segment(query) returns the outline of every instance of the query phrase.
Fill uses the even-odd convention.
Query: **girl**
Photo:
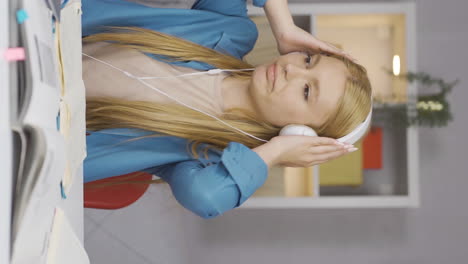
[[[264,8],[275,35],[281,56],[268,63],[254,67],[241,60],[252,49],[257,37],[257,29],[247,14],[244,0],[197,0],[189,9],[155,8],[155,1],[139,0],[83,0],[83,79],[85,83],[87,102],[87,157],[84,164],[85,182],[140,171],[157,175],[169,184],[175,197],[180,204],[203,218],[212,218],[241,205],[264,183],[272,166],[306,167],[325,162],[355,150],[352,146],[341,144],[334,139],[345,135],[354,129],[366,118],[371,108],[371,88],[365,69],[351,60],[350,56],[320,41],[294,25],[285,0],[254,0],[253,4]],[[282,127],[290,123],[307,125],[315,130],[320,137],[296,136],[277,136]],[[198,74],[214,68],[240,70],[213,74]],[[177,98],[179,103],[153,90],[155,88]],[[193,106],[205,113],[194,110],[188,106]],[[239,129],[251,135],[240,133]],[[321,52],[330,54],[324,57]]]

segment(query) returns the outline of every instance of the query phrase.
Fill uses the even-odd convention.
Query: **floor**
[[[179,205],[172,195],[170,188],[167,184],[152,184],[141,198],[130,206],[121,209],[113,210],[91,209],[85,208],[84,217],[84,245],[92,264],[105,264],[109,263],[116,264],[147,264],[151,263],[164,264],[181,264],[192,263],[195,251],[193,239],[197,237],[198,225],[202,219]]]

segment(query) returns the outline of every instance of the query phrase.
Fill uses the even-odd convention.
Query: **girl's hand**
[[[281,33],[277,34],[277,38],[276,38],[278,49],[281,54],[285,54],[296,51],[303,51],[307,52],[311,54],[323,53],[328,54],[335,54],[343,56],[355,62],[356,63],[358,61],[346,52],[326,42],[319,40],[309,33],[293,24],[288,27],[288,29],[284,29]]]
[[[343,144],[334,139],[325,137],[299,136],[293,136],[289,135],[287,136],[276,136],[270,140],[272,144],[276,145],[276,149],[277,153],[275,161],[275,165],[290,167],[308,167],[326,162],[335,159],[358,149],[349,144]]]
[[[304,52],[308,52],[311,54],[324,53],[341,55],[346,57],[355,62],[357,61],[349,54],[333,46],[316,38],[309,33],[300,28],[295,25],[288,7],[288,0],[270,0],[265,3],[264,9],[277,43],[279,51],[281,55],[295,51]]]

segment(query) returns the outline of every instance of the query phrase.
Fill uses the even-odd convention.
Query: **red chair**
[[[112,209],[117,209],[125,207],[131,204],[140,198],[145,192],[147,190],[152,179],[152,175],[144,172],[136,172],[112,177],[90,182],[84,184],[84,207],[87,208]],[[129,181],[133,182],[137,181],[142,183],[129,183]]]

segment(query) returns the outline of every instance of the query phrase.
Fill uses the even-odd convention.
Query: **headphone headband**
[[[361,123],[361,124],[348,134],[338,139],[336,139],[340,142],[346,143],[353,144],[356,142],[365,134],[371,123],[372,111],[372,102],[371,104],[371,108],[364,122]]]

